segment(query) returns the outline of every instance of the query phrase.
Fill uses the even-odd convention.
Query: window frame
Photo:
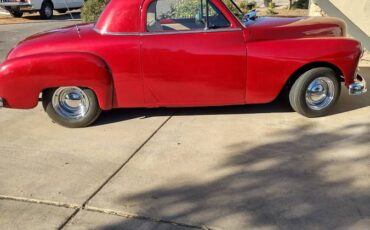
[[[235,18],[235,17],[224,4],[222,1],[218,0],[209,0],[214,6],[223,16],[228,22],[230,27],[220,28],[211,29],[207,28],[200,29],[180,30],[176,30],[170,31],[172,30],[156,31],[149,31],[147,28],[147,15],[149,7],[153,2],[157,1],[159,0],[143,0],[143,3],[141,7],[141,31],[143,35],[158,34],[172,34],[195,33],[214,32],[233,31],[237,31],[242,30],[242,27],[238,19]],[[157,14],[156,17],[157,19]]]

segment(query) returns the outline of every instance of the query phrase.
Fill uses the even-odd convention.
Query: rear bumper
[[[366,82],[363,77],[362,77],[359,75],[358,74],[354,82],[355,83],[350,84],[349,87],[349,94],[352,95],[361,95],[366,93],[367,91],[367,86]]]

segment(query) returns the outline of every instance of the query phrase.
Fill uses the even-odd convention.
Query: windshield
[[[244,13],[242,11],[233,0],[222,0],[223,2],[234,15],[241,23],[243,21]]]

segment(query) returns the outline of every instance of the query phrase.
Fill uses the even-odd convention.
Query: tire
[[[67,12],[67,9],[61,9],[57,10],[57,12],[62,14]]]
[[[55,122],[65,127],[72,128],[79,128],[86,127],[92,124],[99,116],[101,112],[97,98],[95,94],[92,90],[76,87],[61,87],[54,89],[48,90],[43,93],[43,97],[42,102],[44,109],[51,119]]]
[[[42,5],[40,10],[40,14],[42,19],[51,19],[53,16],[53,12],[54,8],[52,3],[49,1],[44,1]]]
[[[335,73],[332,69],[324,67],[314,68],[306,72],[299,77],[293,85],[289,93],[289,100],[292,107],[295,111],[309,118],[320,117],[327,115],[332,107],[336,104],[340,95],[341,86]]]
[[[19,11],[12,11],[8,12],[10,13],[12,17],[19,18],[21,18],[23,16],[23,12]]]

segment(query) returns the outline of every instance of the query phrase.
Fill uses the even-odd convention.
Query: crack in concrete
[[[167,118],[147,139],[139,146],[127,160],[123,162],[123,164],[119,167],[93,192],[81,206],[78,206],[78,209],[69,217],[66,220],[57,230],[61,230],[68,225],[81,210],[85,210],[88,203],[93,198],[118,174],[130,161],[155,135],[159,132],[159,130],[175,115],[173,114]]]
[[[170,224],[176,226],[205,230],[216,230],[205,225],[198,226],[194,225],[176,222],[168,220],[144,216],[136,214],[130,213],[114,210],[101,208],[90,206],[85,205],[84,207],[80,206],[81,205],[67,203],[59,202],[44,200],[34,199],[22,197],[10,196],[4,195],[0,195],[0,200],[4,200],[21,202],[28,203],[46,205],[50,206],[66,208],[75,210],[73,214],[66,220],[67,225],[81,210],[93,212],[100,213],[122,217],[130,219],[130,218],[135,219],[144,220],[153,222]]]
[[[59,202],[44,200],[34,199],[22,197],[9,196],[5,195],[0,195],[0,200],[7,200],[23,202],[28,203],[40,204],[52,206],[68,208],[73,209],[79,209],[80,207],[80,206],[76,204],[72,204],[68,203]]]
[[[149,221],[153,222],[170,224],[176,226],[186,227],[189,228],[207,230],[213,230],[209,227],[204,225],[200,226],[199,226],[188,224],[177,222],[172,221],[158,218],[156,218],[130,213],[114,210],[101,208],[90,206],[85,206],[84,210],[94,212],[112,215],[118,216],[126,218],[131,218],[136,219]]]
[[[23,197],[10,196],[4,195],[0,195],[0,200],[8,200],[29,203],[47,205],[57,207],[67,208],[75,210],[58,229],[62,229],[68,225],[79,212],[83,210],[87,211],[112,215],[128,218],[143,220],[160,223],[170,224],[176,226],[205,230],[213,230],[215,229],[205,225],[199,226],[188,224],[176,222],[168,220],[150,217],[114,210],[108,209],[99,208],[91,206],[87,206],[88,202],[98,194],[104,187],[107,184],[125,167],[129,162],[158,132],[173,116],[172,115],[164,121],[139,147],[117,170],[115,170],[113,174],[107,178],[101,186],[92,193],[89,197],[82,205],[59,202],[46,200],[42,200]]]

